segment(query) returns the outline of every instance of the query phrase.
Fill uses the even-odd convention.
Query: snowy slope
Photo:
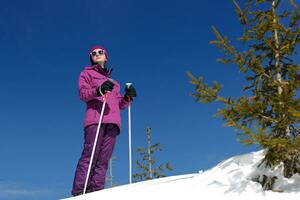
[[[261,200],[300,200],[300,175],[294,175],[291,179],[287,179],[282,176],[282,168],[279,167],[273,171],[262,168],[257,170],[257,166],[264,155],[264,150],[260,151],[233,157],[204,172],[199,171],[199,173],[169,177],[120,186],[91,193],[67,199],[69,200],[79,200],[116,199],[127,199],[134,200],[147,199],[151,200],[156,199],[175,200],[173,199],[196,200],[238,200],[242,199]],[[278,176],[277,184],[275,184],[275,188],[279,190],[284,190],[284,192],[276,192],[268,191],[264,192],[260,184],[252,181],[251,178],[263,173],[266,174],[271,173]]]

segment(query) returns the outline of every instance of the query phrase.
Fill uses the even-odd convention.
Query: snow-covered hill
[[[175,176],[163,178],[126,185],[116,187],[95,192],[67,199],[69,200],[80,200],[117,199],[136,200],[147,199],[151,200],[156,199],[175,200],[173,199],[196,200],[238,200],[242,199],[261,200],[300,200],[300,175],[295,175],[289,179],[284,178],[282,175],[282,167],[279,167],[273,171],[262,168],[263,167],[257,169],[259,162],[263,157],[265,152],[262,150],[260,151],[233,157],[206,171],[199,171],[199,173]],[[252,178],[262,174],[268,174],[269,172],[278,177],[275,187],[278,191],[285,191],[281,192],[263,191],[261,185],[251,180]]]

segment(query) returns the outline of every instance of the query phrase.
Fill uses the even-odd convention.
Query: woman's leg
[[[104,189],[105,183],[105,177],[108,166],[108,163],[112,155],[116,140],[116,138],[119,133],[119,129],[116,125],[112,124],[107,124],[107,125],[104,131],[103,139],[100,151],[100,156],[99,154],[98,159],[95,163],[94,171],[93,172],[93,176],[91,177],[91,181],[90,186],[92,191],[95,191],[99,190]]]
[[[91,125],[85,129],[84,138],[84,147],[80,158],[78,162],[73,184],[72,195],[78,195],[78,194],[83,192],[89,164],[92,151],[95,138],[97,129],[97,125]],[[102,141],[102,139],[104,131],[104,127],[101,127],[99,134],[97,143],[97,147],[95,151],[93,162],[94,163],[99,155],[99,152]],[[93,168],[93,163],[91,170],[90,177],[92,176]],[[87,190],[91,190],[89,184]]]

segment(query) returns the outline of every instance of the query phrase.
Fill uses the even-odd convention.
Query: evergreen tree
[[[106,179],[109,183],[109,187],[112,187],[116,185],[113,181],[113,160],[115,160],[115,157],[111,157],[109,161],[109,164],[108,173],[106,177]]]
[[[173,168],[169,163],[165,164],[162,164],[155,168],[156,164],[155,160],[154,159],[154,155],[157,151],[161,151],[162,149],[159,143],[157,143],[153,145],[151,145],[151,128],[147,127],[147,148],[138,148],[138,152],[141,157],[141,161],[138,160],[136,161],[137,167],[141,172],[142,173],[137,173],[133,175],[133,178],[137,180],[138,181],[149,180],[151,179],[164,177],[167,176],[162,173],[166,170],[173,170]]]
[[[288,178],[297,173],[300,173],[300,100],[297,96],[300,86],[300,66],[293,61],[296,54],[296,48],[300,41],[300,30],[298,22],[300,18],[300,10],[298,5],[292,0],[286,1],[289,5],[291,9],[279,11],[283,2],[280,0],[246,0],[243,10],[236,1],[232,0],[240,22],[243,28],[243,35],[237,39],[247,47],[242,51],[237,50],[226,36],[222,36],[215,27],[212,27],[213,32],[216,36],[216,40],[209,42],[224,51],[226,57],[217,60],[226,64],[233,63],[237,65],[240,72],[244,75],[248,85],[244,86],[243,89],[245,96],[238,97],[236,100],[231,97],[226,98],[219,95],[222,85],[215,81],[212,87],[203,82],[203,77],[196,78],[192,73],[188,72],[192,84],[196,86],[193,96],[200,102],[204,103],[217,102],[221,102],[226,107],[223,109],[219,109],[216,116],[222,117],[225,122],[225,126],[230,126],[240,131],[238,138],[241,142],[247,145],[256,144],[262,147],[267,152],[261,164],[267,167],[274,167],[281,164],[284,168],[284,176]],[[272,182],[264,181],[263,185],[265,189],[271,189],[277,177],[269,177]]]

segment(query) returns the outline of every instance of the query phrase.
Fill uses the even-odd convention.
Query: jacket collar
[[[107,77],[109,77],[111,74],[113,69],[109,69],[105,67],[106,68],[103,68],[99,65],[92,65],[94,66],[87,67],[87,69],[91,69],[96,71],[101,74]]]

